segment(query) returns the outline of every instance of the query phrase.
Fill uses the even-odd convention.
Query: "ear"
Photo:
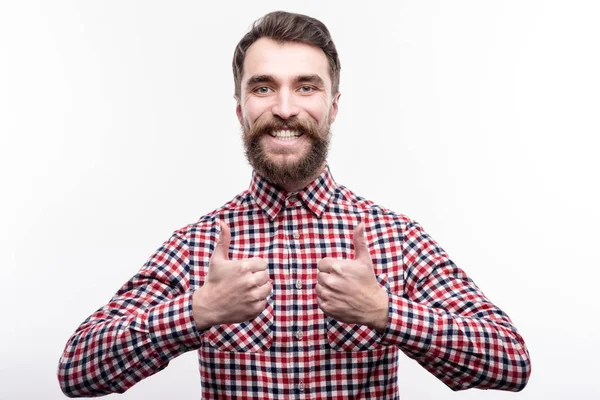
[[[234,95],[234,99],[236,100],[236,114],[240,125],[243,125],[243,116],[242,112],[241,103],[237,96]]]
[[[332,106],[331,104],[330,120],[330,124],[334,122],[336,118],[338,111],[338,107],[339,99],[342,93],[338,91],[333,97]]]

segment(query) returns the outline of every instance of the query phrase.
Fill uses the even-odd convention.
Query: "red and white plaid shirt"
[[[173,234],[107,304],[84,321],[67,343],[57,372],[63,392],[73,396],[90,396],[124,391],[142,379],[165,368],[170,360],[189,350],[198,350],[203,399],[346,399],[397,399],[397,358],[400,349],[454,390],[472,387],[517,390],[525,387],[530,371],[529,356],[523,340],[506,314],[491,303],[470,279],[422,229],[417,223],[360,197],[335,182],[327,167],[318,178],[303,190],[293,193],[282,192],[255,174],[248,189],[223,206]],[[227,221],[231,229],[230,259],[260,257],[268,262],[273,289],[265,310],[254,320],[238,324],[215,326],[199,333],[192,316],[192,293],[203,284],[219,232],[219,220]],[[389,323],[382,335],[369,327],[342,323],[324,315],[317,305],[315,289],[318,261],[324,257],[353,258],[352,233],[359,222],[365,222],[367,239],[378,282],[389,295]]]

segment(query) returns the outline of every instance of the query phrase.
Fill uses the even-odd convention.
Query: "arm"
[[[529,355],[523,340],[507,315],[488,300],[468,276],[453,263],[442,249],[415,223],[409,223],[403,234],[403,257],[405,276],[405,291],[403,297],[390,292],[388,307],[388,323],[382,339],[385,343],[398,346],[410,357],[414,359],[453,390],[459,390],[475,387],[486,389],[520,390],[525,387],[531,371]]]
[[[192,291],[189,286],[189,250],[185,238],[175,234],[164,243],[133,278],[124,285],[108,303],[85,320],[68,341],[58,365],[58,378],[62,390],[68,397],[96,396],[112,393],[122,393],[137,382],[165,368],[170,360],[185,352],[199,347],[201,342],[192,314]]]

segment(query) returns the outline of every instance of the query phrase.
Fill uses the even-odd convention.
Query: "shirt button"
[[[289,198],[289,202],[292,204],[294,204],[298,199],[296,195],[291,196]]]
[[[300,238],[300,233],[298,231],[294,231],[296,232],[293,232],[293,238],[297,240],[298,239]]]
[[[302,340],[303,336],[303,334],[301,330],[297,330],[295,334],[296,339],[298,340]]]
[[[289,249],[290,248],[289,244],[285,243],[287,244],[284,244],[283,248],[284,246],[284,249]]]
[[[296,289],[301,289],[302,287],[302,281],[298,279],[297,281],[296,279],[295,285]]]
[[[299,391],[303,392],[305,389],[305,384],[302,382],[298,384],[297,387]]]

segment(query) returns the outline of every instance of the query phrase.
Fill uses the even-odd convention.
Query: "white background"
[[[70,334],[91,313],[106,302],[172,232],[218,207],[248,186],[251,171],[243,155],[234,102],[231,62],[234,46],[256,18],[277,8],[316,16],[328,25],[340,52],[342,67],[340,112],[334,128],[330,165],[337,182],[376,202],[418,220],[496,304],[509,314],[529,345],[534,370],[528,387],[518,394],[476,390],[454,393],[407,357],[401,356],[399,381],[402,399],[598,399],[599,348],[598,295],[600,204],[598,147],[600,98],[600,4],[593,1],[425,1],[355,2],[246,1],[205,3],[198,1],[12,1],[0,4],[0,247],[0,303],[2,308],[0,351],[0,399],[63,399],[55,375],[57,361]],[[118,399],[198,399],[201,391],[194,352],[175,359],[167,369],[142,382]]]

